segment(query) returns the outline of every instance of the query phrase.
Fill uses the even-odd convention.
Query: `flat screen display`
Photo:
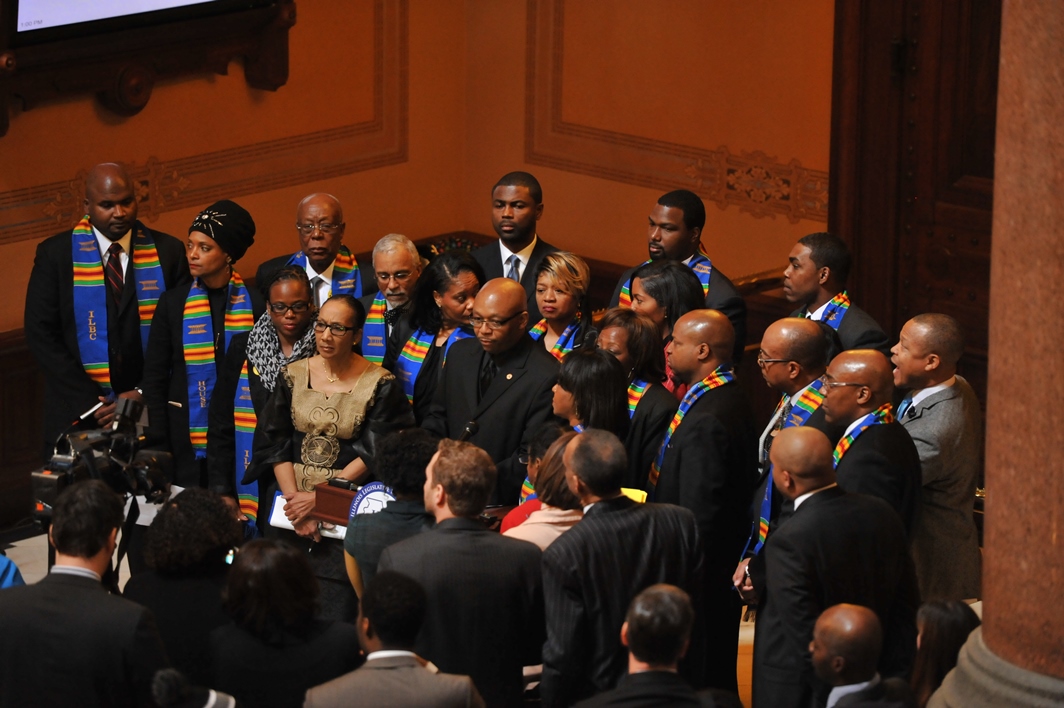
[[[18,33],[28,32],[157,11],[211,3],[217,0],[20,0],[18,3],[16,29]]]

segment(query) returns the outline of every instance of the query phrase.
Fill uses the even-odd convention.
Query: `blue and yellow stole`
[[[383,361],[386,351],[386,346],[388,335],[387,327],[384,316],[387,304],[384,295],[379,291],[374,299],[367,315],[364,326],[361,349],[364,357],[371,362],[380,365]]]
[[[194,450],[196,459],[206,459],[206,447],[209,403],[217,378],[211,314],[207,291],[198,278],[193,281],[184,306],[183,317],[182,340],[188,385],[188,409],[190,425],[190,440]],[[251,330],[254,322],[249,293],[240,275],[233,271],[228,288],[228,299],[224,319],[226,349],[235,333]]]
[[[834,329],[837,331],[851,303],[845,290],[831,299],[827,305],[820,321],[824,322]]]
[[[665,436],[650,470],[648,481],[652,492],[656,487],[667,449],[673,435],[680,425],[691,407],[708,391],[736,380],[733,371],[719,366],[708,376],[694,385],[689,389],[682,400],[667,429]]]
[[[696,252],[687,264],[698,278],[702,285],[704,296],[708,295],[709,286],[712,273],[712,266],[708,255],[700,243]],[[618,306],[631,308],[631,294],[630,290],[632,278],[623,284],[619,297]],[[652,260],[648,260],[638,267],[648,264]]]
[[[399,380],[409,403],[414,403],[414,390],[417,378],[429,351],[434,345],[436,334],[419,329],[410,338],[406,343],[396,362],[394,374]],[[449,336],[444,345],[443,361],[445,362],[448,351],[454,342],[475,336],[470,330],[458,326]]]
[[[347,247],[342,245],[333,263],[332,287],[329,295],[349,294],[356,298],[361,297],[363,293],[363,288],[360,275],[360,271],[356,260]],[[307,265],[306,255],[301,250],[288,259],[287,265],[297,265],[305,269]]]
[[[89,217],[85,216],[72,230],[73,303],[80,356],[86,373],[108,393],[112,392],[109,367],[107,299],[108,295],[103,262]],[[132,271],[135,280],[142,345],[142,350],[146,350],[151,321],[160,295],[166,288],[156,246],[148,234],[134,227],[131,259]]]
[[[556,343],[549,352],[553,356],[559,361],[575,347],[577,333],[581,319],[581,313],[577,312],[572,322],[564,329]],[[539,341],[546,333],[548,326],[545,318],[539,321],[528,333],[534,340]]]
[[[246,357],[240,373],[234,401],[235,459],[235,487],[241,512],[249,518],[249,525],[255,536],[259,535],[256,524],[259,504],[259,485],[258,480],[243,485],[242,480],[251,461],[255,429],[257,425],[257,419],[250,392],[248,374],[248,363]]]

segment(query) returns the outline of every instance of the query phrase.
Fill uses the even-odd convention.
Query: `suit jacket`
[[[480,428],[468,440],[487,451],[498,468],[498,479],[492,499],[494,503],[513,504],[518,499],[520,486],[526,475],[525,466],[518,461],[518,456],[527,451],[530,437],[538,427],[552,416],[553,387],[560,363],[526,334],[514,348],[497,359],[498,371],[482,400],[478,401],[482,356],[486,356],[479,341],[473,337],[452,344],[432,405],[421,426],[443,437],[458,438],[471,420],[476,421]]]
[[[278,270],[287,265],[289,260],[294,254],[290,253],[269,259],[261,264],[256,271],[255,278],[255,285],[262,295],[263,299],[267,299],[268,293],[262,292],[263,286]],[[371,266],[369,272],[369,286],[367,286],[361,263],[356,274],[356,287],[358,292],[363,292],[376,281]]]
[[[97,403],[104,390],[84,372],[77,340],[73,296],[73,265],[70,229],[45,240],[38,245],[27,291],[24,324],[27,343],[44,375],[45,385],[44,428],[44,458],[49,458],[56,438],[80,415]],[[131,259],[127,268],[121,303],[117,304],[108,296],[108,341],[111,381],[116,394],[129,391],[141,384],[144,368],[144,359],[137,302],[135,269]],[[134,229],[150,234],[156,244],[166,289],[171,289],[190,281],[184,245],[174,237],[148,229],[138,221]]]
[[[545,255],[560,250],[545,241],[537,235],[535,244],[528,262],[523,271],[520,281],[526,292],[529,328],[534,325],[542,318],[536,300],[536,272]],[[501,252],[498,240],[473,250],[472,255],[483,268],[486,280],[504,277]]]
[[[383,550],[377,571],[394,570],[418,580],[431,599],[418,640],[417,653],[434,663],[443,672],[469,675],[488,706],[521,706],[523,690],[522,666],[538,664],[543,637],[543,600],[539,548],[530,543],[501,536],[474,519],[454,518],[438,523],[435,529],[412,537]]]
[[[304,708],[347,708],[356,697],[360,704],[384,708],[474,708],[486,705],[469,677],[442,673],[433,673],[421,665],[417,658],[412,656],[373,658],[357,670],[307,691]]]
[[[843,350],[862,349],[874,349],[880,351],[890,360],[891,354],[891,342],[887,335],[876,321],[866,312],[851,304],[836,331],[839,337]],[[807,309],[803,307],[791,313],[791,317],[806,317]]]
[[[627,650],[620,642],[619,633],[631,600],[644,589],[656,583],[672,583],[688,592],[700,613],[700,580],[702,573],[702,546],[695,516],[688,510],[665,504],[639,504],[623,496],[595,503],[585,514],[584,519],[554,541],[543,553],[543,580],[547,622],[547,640],[543,647],[543,674],[540,686],[544,706],[568,706],[573,702],[613,688],[627,670]]]
[[[171,481],[182,486],[202,486],[206,483],[205,466],[197,460],[189,436],[190,422],[187,375],[183,349],[184,307],[191,288],[191,282],[166,292],[159,299],[152,323],[143,382],[144,394],[149,413],[148,439],[150,443],[162,445],[173,453],[174,465]],[[248,288],[254,320],[258,320],[265,310],[264,301],[255,288]],[[215,347],[216,373],[219,379],[225,368],[225,342],[222,336]]]
[[[0,706],[152,706],[151,681],[156,671],[168,666],[165,652],[150,611],[126,599],[109,594],[100,582],[85,577],[52,573],[34,585],[5,589],[0,596]]]
[[[623,482],[624,487],[646,490],[650,468],[659,450],[668,426],[678,407],[680,401],[662,385],[654,384],[649,387],[641,398],[631,419],[631,424],[625,442],[629,463],[628,473]]]
[[[876,683],[859,691],[842,696],[835,704],[836,708],[915,708],[915,701],[908,683],[898,678],[890,678]]]
[[[913,535],[912,551],[923,600],[974,598],[980,596],[981,558],[973,515],[973,508],[982,448],[981,414],[978,399],[968,383],[960,376],[953,386],[931,395],[910,408],[900,421],[913,440],[919,455],[922,471],[922,510]]]
[[[232,623],[215,629],[210,636],[210,652],[214,677],[208,685],[235,697],[240,705],[277,708],[301,705],[307,690],[354,670],[362,660],[356,630],[350,623],[319,619],[312,620],[301,635],[286,634],[273,643],[268,643]]]
[[[836,486],[818,491],[802,503],[797,510],[772,533],[762,551],[767,568],[763,585],[754,585],[759,597],[754,649],[753,708],[806,708],[815,697],[822,705],[831,689],[814,676],[808,649],[816,619],[823,610],[838,603],[862,604],[876,612],[883,626],[884,641],[878,669],[883,676],[906,675],[914,659],[916,630],[915,617],[919,596],[905,532],[895,513],[881,500],[859,494],[851,494]]]
[[[844,489],[850,492],[868,494],[885,500],[901,517],[907,534],[912,538],[921,510],[921,471],[919,455],[911,438],[902,425],[896,421],[891,423],[871,426],[860,434],[840,460],[836,470],[837,483]]]
[[[741,359],[746,343],[746,325],[747,313],[745,300],[727,276],[714,266],[711,273],[709,287],[705,299],[705,308],[719,311],[726,315],[735,329],[735,346],[733,352],[733,363],[738,363]],[[635,266],[625,271],[618,282],[610,301],[610,307],[617,307],[622,287],[627,284],[630,288],[632,276],[639,266]]]
[[[664,708],[668,706],[687,706],[693,708],[713,708],[716,704],[710,695],[697,693],[678,673],[664,671],[648,671],[635,674],[628,674],[621,678],[616,688],[576,704],[578,708]]]

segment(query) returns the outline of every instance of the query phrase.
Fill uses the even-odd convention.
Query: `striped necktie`
[[[109,286],[116,303],[120,303],[124,286],[124,278],[121,263],[120,256],[123,252],[123,247],[116,242],[111,244],[108,250],[108,257],[105,270]]]

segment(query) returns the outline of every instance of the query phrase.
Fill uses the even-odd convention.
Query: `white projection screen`
[[[150,12],[209,3],[216,0],[19,0],[16,27],[19,33]]]

